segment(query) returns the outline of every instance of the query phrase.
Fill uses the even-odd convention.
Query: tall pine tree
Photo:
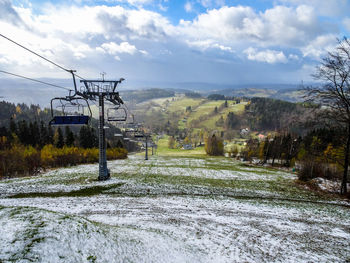
[[[65,144],[68,146],[73,146],[74,144],[75,138],[73,133],[70,129],[69,126],[66,126],[65,129]]]
[[[58,148],[62,148],[64,145],[64,139],[61,128],[60,127],[55,131],[54,138],[54,145]]]

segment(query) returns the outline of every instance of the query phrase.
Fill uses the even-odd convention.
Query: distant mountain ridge
[[[216,83],[194,82],[179,82],[175,83],[165,82],[144,82],[131,79],[124,81],[118,89],[123,96],[135,91],[155,89],[175,92],[177,93],[198,92],[205,96],[215,93],[222,94],[226,96],[243,96],[252,97],[259,93],[263,97],[269,97],[293,101],[297,101],[294,97],[287,94],[289,92],[298,90],[300,85],[294,84],[224,84]],[[21,79],[11,78],[1,78],[0,87],[0,96],[7,101],[15,103],[20,103],[40,105],[42,107],[48,107],[52,98],[68,95],[68,91],[61,89]],[[46,78],[41,80],[50,83],[68,88],[73,90],[73,84],[71,79],[52,79]],[[252,89],[261,91],[260,92],[251,92]],[[80,82],[77,86],[80,87]]]

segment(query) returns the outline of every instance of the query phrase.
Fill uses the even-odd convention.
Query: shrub
[[[107,158],[108,160],[119,159],[126,159],[127,157],[127,153],[128,153],[126,149],[122,148],[109,148],[111,149],[107,149]]]
[[[308,181],[315,178],[320,177],[331,180],[336,180],[341,178],[342,174],[340,170],[336,166],[332,164],[318,162],[309,160],[311,161],[303,161],[301,164],[300,169],[298,173],[298,179],[304,181]]]
[[[223,155],[224,153],[224,147],[222,139],[219,138],[214,135],[216,134],[214,134],[206,139],[205,150],[208,155],[217,156]]]
[[[23,175],[32,174],[36,173],[39,169],[41,165],[40,155],[39,151],[31,146],[26,146],[14,144],[11,148],[2,150],[0,152],[0,177],[7,177],[19,175]]]
[[[0,150],[0,177],[8,177],[20,175],[31,175],[37,173],[41,167],[45,168],[54,167],[70,166],[85,163],[89,163],[98,162],[99,158],[99,153],[97,148],[84,149],[82,148],[64,146],[63,148],[57,148],[52,145],[45,145],[40,151],[31,146],[26,146],[14,144],[11,148]],[[107,160],[118,159],[123,159],[127,158],[127,150],[120,148],[107,149]]]

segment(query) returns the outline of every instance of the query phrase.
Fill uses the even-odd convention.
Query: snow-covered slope
[[[319,200],[318,196],[308,194],[292,184],[295,176],[288,173],[261,168],[257,169],[243,166],[228,159],[220,158],[197,159],[189,158],[168,158],[154,157],[148,162],[143,162],[142,157],[132,156],[127,160],[120,160],[109,163],[113,178],[105,182],[96,181],[97,165],[88,165],[51,171],[38,177],[13,179],[0,182],[1,197],[0,202],[0,262],[209,262],[345,262],[350,259],[350,210],[339,200]]]

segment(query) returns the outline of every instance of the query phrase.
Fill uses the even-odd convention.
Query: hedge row
[[[75,147],[69,147],[57,148],[52,145],[46,145],[40,150],[37,149],[31,146],[15,145],[11,147],[12,148],[0,150],[0,177],[13,177],[23,175],[32,175],[37,173],[41,170],[46,168],[57,167],[71,166],[79,164],[98,162],[99,156],[98,148],[86,149]],[[113,148],[111,149],[107,149],[107,160],[118,159],[123,159],[127,158],[127,150],[120,148]]]

